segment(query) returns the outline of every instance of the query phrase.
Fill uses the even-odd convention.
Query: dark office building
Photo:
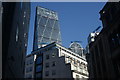
[[[15,2],[7,3],[9,2],[4,2],[2,3],[3,7],[2,22],[2,76],[3,80],[5,78],[23,78],[24,76],[24,71],[25,57],[27,48],[28,38],[28,34],[30,18],[30,3],[28,2]]]
[[[0,80],[1,80],[2,76],[2,14],[3,10],[2,6],[2,2],[0,0]]]
[[[58,16],[56,12],[42,7],[37,6],[39,7],[36,7],[36,13],[35,22],[34,37],[33,50],[35,50],[39,48],[44,46],[45,45],[53,42],[57,42],[57,43],[61,44],[61,36],[60,29],[58,21]]]
[[[95,80],[99,79],[104,80],[109,80],[111,79],[116,80],[120,80],[120,2],[111,2],[113,3],[107,2],[106,4],[100,12],[100,20],[102,21],[103,27],[103,28],[98,36],[95,37],[95,41],[90,43],[89,46],[90,54],[87,56],[89,56],[88,60],[91,60],[88,62],[92,64],[89,66],[90,70],[90,79],[93,80],[94,77],[95,79]]]

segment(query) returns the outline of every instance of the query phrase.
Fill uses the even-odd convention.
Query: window
[[[34,76],[36,76],[36,78],[42,78],[42,74],[40,73],[38,73]]]
[[[16,36],[16,43],[18,40],[18,34],[19,32],[18,27],[17,25]]]
[[[27,44],[25,42],[24,46],[27,47]]]
[[[47,19],[46,17],[41,17],[40,24],[41,25],[43,26],[46,25]]]
[[[26,17],[26,12],[24,10],[24,17]]]
[[[84,69],[86,70],[86,65],[84,65]]]
[[[49,67],[49,63],[46,63],[45,66],[47,69]]]
[[[52,53],[52,57],[55,57],[55,53]]]
[[[64,52],[63,54],[62,52],[61,56],[65,56]]]
[[[85,80],[84,76],[83,78],[82,76],[82,80]]]
[[[21,2],[20,6],[21,4],[21,10],[23,6],[22,0]]]
[[[41,64],[42,62],[42,57],[40,55],[38,58],[37,56],[36,64]]]
[[[76,75],[76,80],[79,80],[79,75]]]
[[[24,33],[24,37],[28,36],[27,35],[27,33]]]
[[[69,59],[68,57],[68,63],[71,63],[72,62],[70,57]]]
[[[33,75],[30,74],[26,75],[26,78],[32,78],[32,76]]]
[[[85,69],[87,72],[87,65],[85,65]]]
[[[23,24],[24,26],[24,22],[23,20]]]
[[[38,45],[38,48],[41,48],[41,45]]]
[[[52,70],[52,75],[56,75],[56,71],[54,70]]]
[[[26,61],[26,65],[29,65],[29,61],[30,60]]]
[[[33,60],[31,59],[27,61],[26,60],[26,65],[32,64],[33,62]]]
[[[84,68],[83,67],[83,62],[81,62],[80,65],[80,69]]]
[[[46,55],[46,59],[49,59],[49,55]]]
[[[30,64],[34,63],[33,62],[32,58],[30,61]]]
[[[77,62],[74,58],[74,63],[76,66]]]
[[[38,72],[42,71],[42,66],[40,65],[38,66],[36,66],[36,72]]]
[[[49,76],[49,71],[46,71],[45,74],[45,76]]]
[[[27,67],[26,69],[26,73],[27,73],[32,71],[32,67]]]
[[[56,62],[54,60],[52,63],[52,66],[55,66],[56,64]]]
[[[32,71],[32,67],[31,66],[29,71]]]
[[[26,68],[26,73],[30,71],[28,70],[30,69]]]

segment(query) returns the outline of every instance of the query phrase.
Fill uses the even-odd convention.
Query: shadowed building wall
[[[120,80],[120,75],[119,77],[120,73],[120,14],[119,16],[120,12],[120,2],[112,2],[114,3],[107,2],[103,9],[100,12],[100,20],[102,21],[103,27],[103,28],[99,35],[95,37],[95,41],[89,44],[90,53],[89,58],[91,62],[90,62],[92,65],[90,72],[91,70],[92,74],[91,76],[90,74],[90,79],[92,80],[93,78],[104,80],[104,79],[107,80],[111,79]]]
[[[2,70],[3,74],[3,78],[23,78],[24,76],[24,66],[25,62],[24,61],[26,53],[27,48],[28,36],[29,25],[30,15],[30,3],[28,2],[24,3],[20,2],[12,2],[10,3],[6,2],[1,3],[3,4],[3,10],[2,25],[3,23],[2,28],[2,45],[3,53],[2,51],[3,56],[3,60],[2,58],[3,64],[3,68]]]

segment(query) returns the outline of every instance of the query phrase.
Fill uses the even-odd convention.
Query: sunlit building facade
[[[37,7],[36,8],[36,13],[35,22],[34,37],[33,50],[35,50],[39,48],[44,46],[45,45],[53,42],[57,42],[57,43],[61,44],[61,38],[60,29],[58,21],[58,16],[56,12],[39,6]]]
[[[88,78],[87,63],[85,58],[73,52],[67,48],[64,47],[56,43],[52,43],[48,45],[37,50],[32,52],[32,54],[28,55],[26,58],[26,65],[25,70],[26,78],[36,78],[40,79],[41,78],[44,80],[44,79],[48,79],[57,80],[62,79],[79,80],[86,80]],[[34,74],[34,77],[33,76]]]

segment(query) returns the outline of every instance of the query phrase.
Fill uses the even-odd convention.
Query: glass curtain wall
[[[58,21],[58,16],[56,12],[54,11],[49,10],[45,8],[38,6],[36,9],[36,15],[35,24],[34,37],[33,50],[35,50],[43,46],[44,45],[54,42],[56,42],[60,44],[61,44],[61,36],[60,29]]]

